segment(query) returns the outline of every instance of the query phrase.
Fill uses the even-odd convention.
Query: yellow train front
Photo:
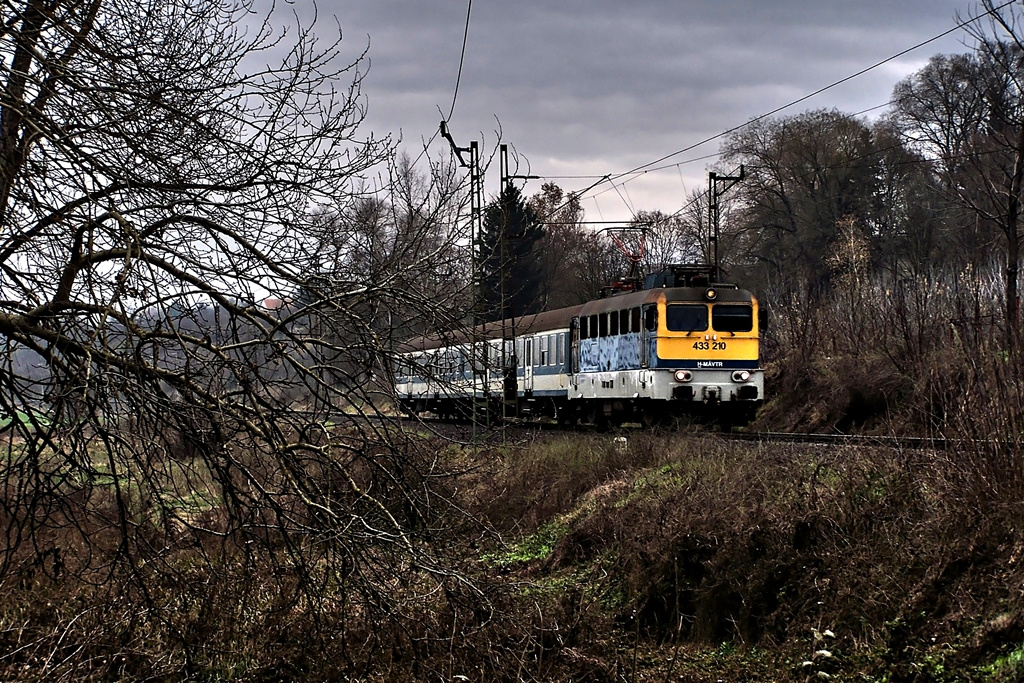
[[[649,423],[685,413],[703,413],[729,425],[749,422],[764,399],[764,377],[759,358],[759,339],[764,320],[755,297],[733,285],[714,283],[711,271],[704,268],[678,266],[648,277],[641,289],[596,300],[583,305],[571,323],[568,402],[585,421],[602,422],[642,421]]]

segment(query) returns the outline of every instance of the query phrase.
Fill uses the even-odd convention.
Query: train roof
[[[468,344],[475,339],[480,340],[499,338],[506,336],[510,338],[530,334],[536,334],[548,331],[568,328],[572,319],[580,314],[584,306],[573,306],[510,319],[485,323],[474,327],[459,328],[450,332],[427,335],[413,338],[406,341],[399,346],[398,352],[423,351],[452,346]]]
[[[739,289],[734,285],[716,284],[709,287],[669,287],[639,290],[634,292],[619,294],[608,298],[592,300],[581,306],[580,315],[588,315],[634,307],[646,304],[656,303],[664,297],[667,302],[705,302],[710,301],[707,297],[708,290],[712,288],[715,292],[714,302],[719,303],[725,302],[750,303],[753,297],[749,291]]]
[[[574,317],[625,309],[658,302],[663,298],[668,302],[709,302],[708,292],[714,290],[713,300],[718,303],[749,303],[753,301],[753,294],[734,285],[714,282],[719,271],[716,267],[705,264],[671,264],[660,271],[647,276],[641,283],[638,279],[625,280],[603,291],[616,291],[612,296],[592,300],[584,304],[500,321],[412,338],[399,345],[398,351],[405,353],[468,344],[475,340],[506,338],[568,328]]]
[[[707,287],[666,287],[625,293],[602,299],[596,299],[581,305],[532,314],[512,319],[490,322],[472,327],[459,328],[445,333],[438,333],[411,338],[400,344],[397,350],[401,353],[430,350],[452,346],[466,345],[472,342],[505,337],[510,338],[568,328],[573,318],[630,308],[657,302],[664,296],[666,303],[679,302],[706,302]],[[749,291],[739,289],[732,285],[715,285],[715,303],[750,303],[753,298]]]

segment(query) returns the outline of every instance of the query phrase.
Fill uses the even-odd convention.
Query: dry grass
[[[89,467],[57,476],[46,485],[71,487],[13,555],[0,579],[0,678],[7,680],[325,680],[694,680],[805,680],[821,671],[841,680],[1019,680],[1024,670],[1024,454],[1024,364],[1001,350],[998,334],[929,338],[943,323],[919,316],[857,335],[871,302],[860,300],[856,317],[826,307],[787,326],[772,366],[774,399],[760,418],[766,426],[862,432],[930,434],[958,439],[961,446],[942,452],[735,444],[699,432],[543,435],[504,445],[457,446],[427,434],[392,440],[380,448],[342,447],[336,453],[360,487],[374,491],[383,509],[362,511],[368,527],[387,515],[415,545],[400,552],[383,536],[337,528],[345,543],[301,531],[311,508],[284,498],[274,510],[254,506],[244,528],[230,525],[217,475],[197,459],[179,434],[162,435],[146,473],[123,468],[115,481],[99,449]],[[296,461],[306,477],[338,504],[349,489],[325,460]],[[7,534],[29,533],[15,506],[0,510]],[[253,472],[264,472],[257,453],[234,454]],[[801,330],[818,330],[818,345],[796,347]],[[9,466],[23,456],[20,444],[11,444]],[[114,500],[114,481],[123,483],[121,502]]]

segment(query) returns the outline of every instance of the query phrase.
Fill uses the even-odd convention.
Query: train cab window
[[[623,310],[618,312],[619,320],[619,328],[621,334],[627,334],[631,331],[630,328],[630,318],[628,310]]]
[[[581,317],[579,320],[579,339],[588,339],[588,321],[587,317]]]
[[[708,307],[704,304],[674,304],[666,307],[666,326],[668,330],[689,332],[698,331],[704,331],[708,329]]]
[[[656,332],[658,327],[657,316],[657,308],[653,305],[645,310],[644,317],[644,325],[645,329],[652,332]]]
[[[608,319],[606,314],[601,314],[598,316],[598,332],[599,336],[603,338],[608,336]]]
[[[717,304],[712,307],[712,326],[715,331],[724,332],[750,332],[753,328],[753,320],[752,307],[747,305],[737,305]]]
[[[590,315],[589,318],[589,338],[597,338],[599,335],[598,315]]]
[[[631,326],[631,331],[638,334],[641,330],[641,310],[637,307],[630,310]]]
[[[613,311],[608,314],[609,318],[609,336],[615,336],[619,334],[619,318],[618,313]]]

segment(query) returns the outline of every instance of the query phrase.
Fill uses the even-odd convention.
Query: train
[[[729,426],[748,424],[764,400],[764,373],[760,359],[760,341],[767,319],[754,295],[733,284],[716,282],[717,267],[673,264],[658,272],[608,287],[602,296],[581,305],[470,326],[449,333],[417,337],[402,344],[393,370],[395,395],[403,411],[410,414],[432,413],[447,420],[482,415],[492,418],[549,419],[568,425],[582,422],[603,427],[625,423],[664,424],[686,415],[709,417]]]

